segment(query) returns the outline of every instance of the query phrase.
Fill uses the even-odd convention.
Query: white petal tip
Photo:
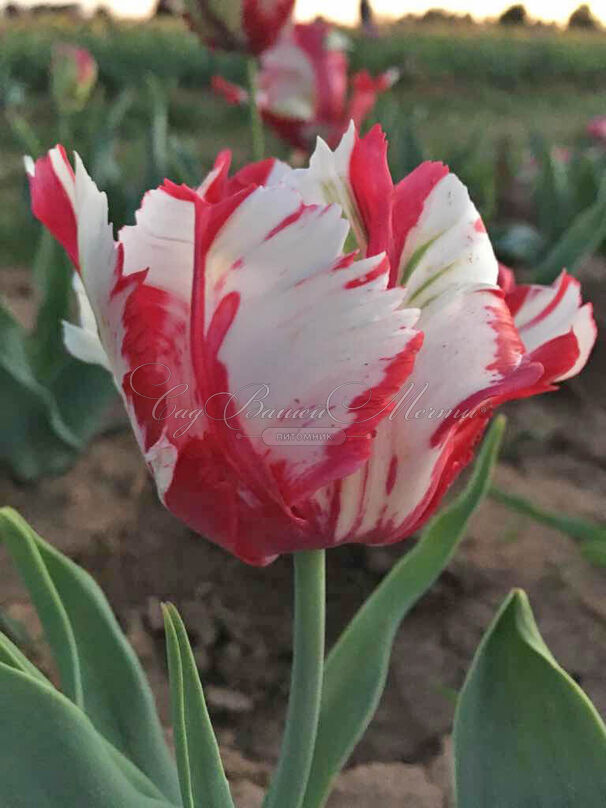
[[[63,340],[68,353],[81,361],[90,364],[97,364],[111,372],[111,367],[107,356],[97,335],[88,330],[77,326],[66,321],[62,321]]]

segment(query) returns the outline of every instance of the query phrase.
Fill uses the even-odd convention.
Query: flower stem
[[[247,61],[248,89],[251,137],[253,154],[254,161],[263,160],[265,151],[264,146],[264,135],[262,122],[257,102],[257,63],[255,57],[251,56]]]
[[[278,766],[263,808],[300,808],[309,776],[317,732],[323,675],[325,620],[325,550],[300,551],[294,554],[295,576],[294,655],[291,681],[291,689],[284,737]]]

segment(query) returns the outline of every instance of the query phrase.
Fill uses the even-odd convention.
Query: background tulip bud
[[[60,43],[53,48],[51,63],[51,82],[53,98],[60,111],[67,112],[75,112],[84,108],[95,86],[98,72],[97,63],[88,50],[66,43]]]

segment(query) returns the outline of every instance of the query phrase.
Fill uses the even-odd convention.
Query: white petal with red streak
[[[258,189],[247,197],[226,221],[207,251],[204,271],[205,291],[205,319],[207,331],[213,314],[228,296],[237,295],[237,307],[217,350],[217,359],[226,369],[229,392],[245,400],[241,392],[269,385],[269,395],[263,400],[266,410],[325,408],[332,392],[344,384],[337,422],[327,414],[294,423],[301,426],[345,430],[356,422],[357,412],[348,409],[364,391],[379,391],[393,382],[390,373],[402,380],[411,369],[392,365],[408,353],[417,334],[414,327],[419,311],[402,308],[403,289],[387,289],[388,265],[382,256],[343,266],[341,252],[348,228],[337,207],[301,207],[299,194],[290,188]],[[320,445],[266,445],[260,438],[265,428],[294,424],[272,416],[237,418],[237,427],[251,440],[260,461],[278,479],[284,495],[295,499],[338,475],[340,450],[352,469],[361,462],[369,444],[354,449],[346,442],[341,449]],[[329,447],[336,460],[329,463]],[[371,429],[363,425],[363,436]]]
[[[498,265],[486,231],[465,187],[455,175],[447,174],[435,186],[424,201],[422,212],[415,226],[408,232],[400,258],[400,283],[404,283],[407,289],[407,299],[411,305],[423,306],[447,289],[452,293],[458,287],[470,284],[497,284]]]
[[[317,504],[324,502],[323,511],[326,516],[333,510],[325,504],[335,498],[338,515],[333,527],[335,543],[354,539],[381,542],[394,541],[409,532],[440,483],[440,459],[452,434],[467,420],[461,417],[467,411],[473,411],[479,418],[481,405],[496,396],[515,397],[515,393],[529,387],[541,376],[541,365],[525,367],[522,362],[522,347],[513,330],[507,309],[499,294],[487,289],[477,288],[460,295],[432,303],[423,309],[417,326],[426,335],[411,375],[396,398],[401,404],[390,416],[379,424],[373,441],[371,458],[357,472],[316,495]],[[452,416],[459,409],[459,418]]]
[[[578,348],[578,356],[571,367],[552,381],[562,381],[576,375],[585,365],[596,339],[596,330],[591,304],[582,304],[580,283],[563,272],[551,286],[534,285],[517,287],[517,294],[525,291],[522,302],[515,312],[514,321],[528,352],[535,350],[555,339],[572,331],[576,339]]]
[[[330,148],[322,138],[318,137],[316,147],[307,169],[298,169],[293,171],[293,181],[307,204],[325,204],[336,203],[340,205],[350,224],[358,246],[363,253],[366,249],[367,239],[361,215],[357,205],[350,181],[350,161],[356,138],[355,126],[352,122],[334,152]]]
[[[141,207],[135,215],[136,225],[122,227],[118,238],[124,246],[124,275],[149,268],[146,283],[173,293],[185,300],[190,300],[192,286],[194,254],[194,231],[195,215],[193,202],[174,197],[162,188],[150,191],[144,196]]]

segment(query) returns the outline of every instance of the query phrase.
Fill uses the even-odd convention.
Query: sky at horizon
[[[376,15],[387,18],[398,18],[408,13],[421,14],[431,8],[442,8],[453,13],[464,14],[468,13],[480,20],[495,17],[517,0],[372,0],[372,5]],[[322,15],[329,19],[345,24],[355,24],[358,19],[358,0],[333,0],[329,3],[324,0],[297,0],[296,17],[303,21]],[[529,14],[534,18],[550,22],[565,23],[573,10],[584,0],[522,0]],[[124,16],[137,17],[148,15],[156,5],[156,0],[81,0],[81,4],[84,9],[91,12],[101,5],[111,8],[113,12]],[[606,23],[606,0],[594,0],[589,3],[594,14]],[[41,0],[16,0],[23,5],[29,5],[41,2]],[[69,2],[69,0],[45,0],[49,4]],[[0,0],[0,7],[6,5],[9,0]]]

